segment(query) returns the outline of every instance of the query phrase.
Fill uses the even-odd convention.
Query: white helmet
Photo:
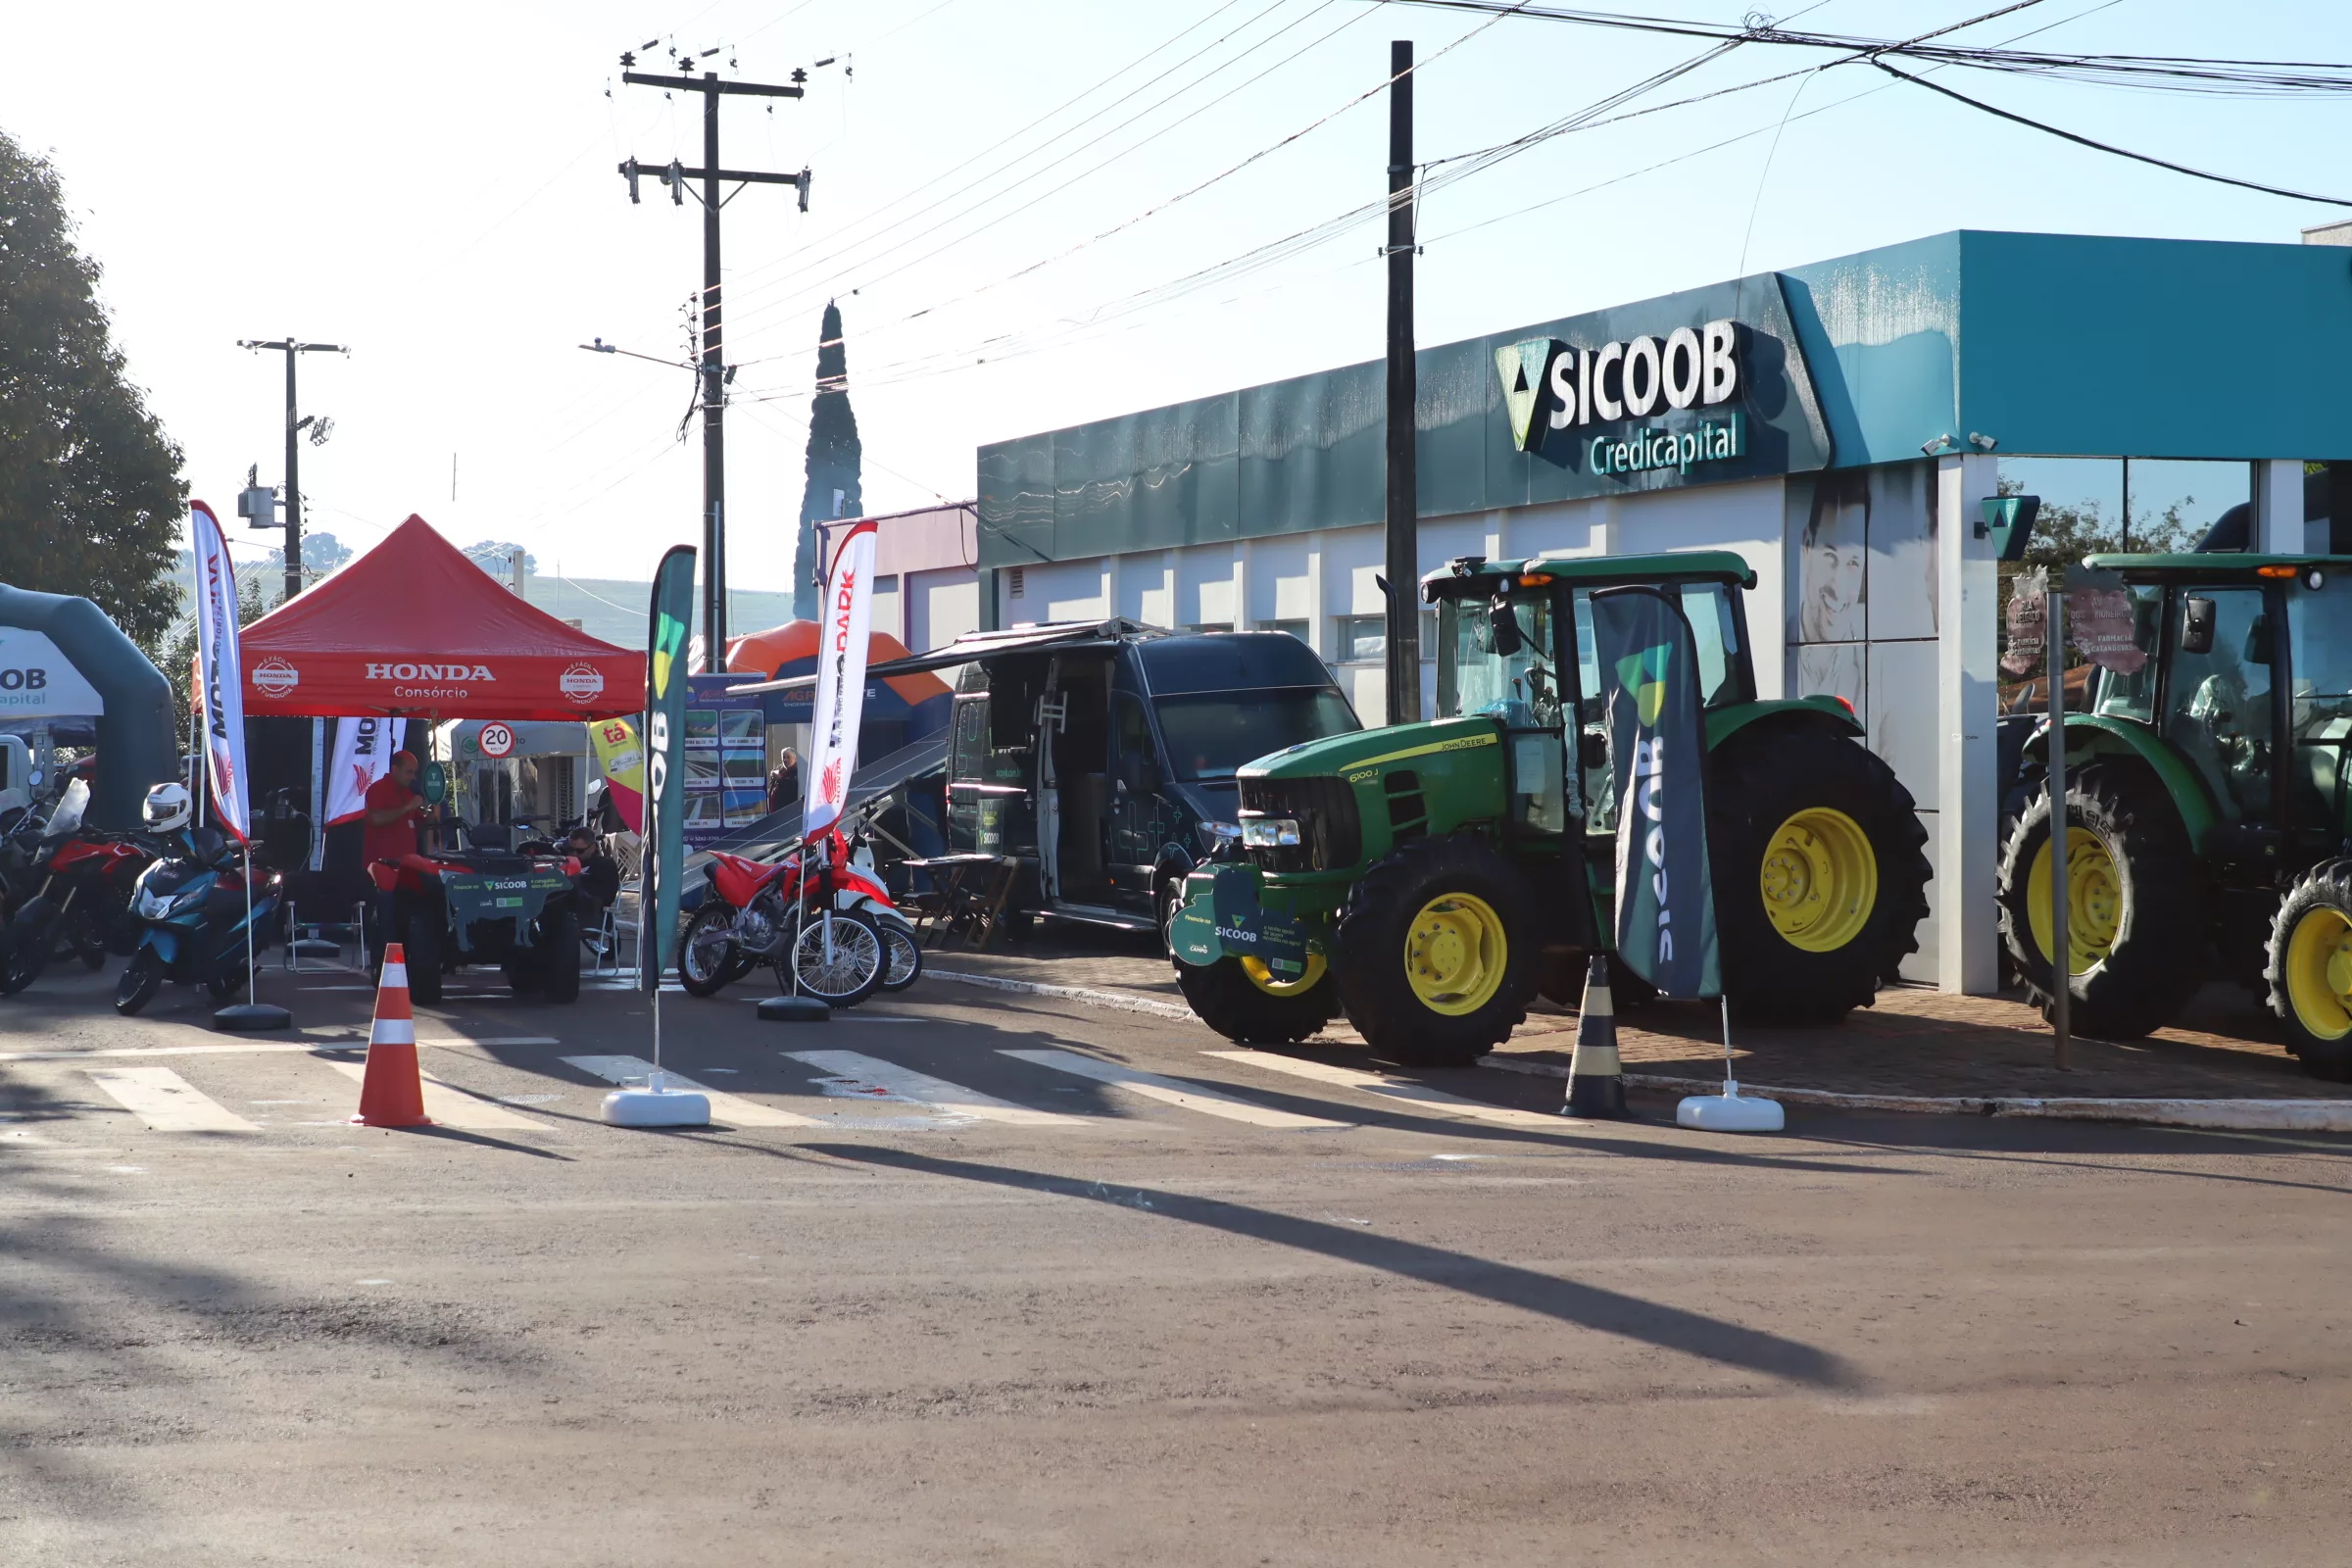
[[[167,782],[153,786],[147,794],[142,807],[143,821],[149,830],[161,832],[173,831],[185,826],[190,819],[192,803],[189,791],[178,782]]]

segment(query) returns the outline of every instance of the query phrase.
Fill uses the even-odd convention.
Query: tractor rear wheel
[[[2112,1040],[2138,1038],[2173,1021],[2205,978],[2199,870],[2186,831],[2166,790],[2151,773],[2130,764],[2092,763],[2068,774],[2068,843],[2065,858],[2072,1030],[2086,1036]],[[1997,884],[2003,941],[2034,1001],[2049,1017],[2053,997],[2050,814],[2046,792],[2027,806],[2002,852]]]
[[[2332,1082],[2352,1082],[2352,860],[2339,859],[2317,866],[2289,890],[2274,922],[2268,948],[2269,1001],[2274,1011],[2288,1024],[2289,1046],[2309,1075]]]
[[[1318,1032],[1336,1013],[1340,1005],[1323,956],[1309,954],[1304,974],[1294,980],[1282,980],[1261,959],[1227,956],[1205,966],[1175,962],[1179,989],[1196,1014],[1212,1030],[1239,1044],[1295,1044]]]
[[[413,1003],[434,1006],[443,1001],[444,954],[446,939],[446,918],[438,896],[420,896],[401,901],[405,906],[402,930],[405,964]]]
[[[1928,912],[1924,887],[1933,875],[1914,800],[1887,764],[1853,739],[1816,729],[1773,727],[1735,735],[1710,760],[1708,788],[1709,833],[1724,985],[1735,1011],[1746,1020],[1768,1023],[1835,1023],[1854,1007],[1872,1005],[1881,984],[1896,979],[1902,959],[1917,949],[1916,927]]]
[[[1338,995],[1351,1023],[1363,1034],[1374,1055],[1404,1066],[1466,1067],[1511,1035],[1535,991],[1537,957],[1535,928],[1521,873],[1496,851],[1479,839],[1458,836],[1408,841],[1369,869],[1354,887],[1337,927],[1332,963]]]

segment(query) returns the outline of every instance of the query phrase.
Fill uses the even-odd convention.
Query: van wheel
[[[1212,1030],[1239,1044],[1295,1044],[1320,1031],[1340,1009],[1336,989],[1329,979],[1326,958],[1309,954],[1305,974],[1295,981],[1279,980],[1261,959],[1225,957],[1210,965],[1176,964],[1179,989],[1197,1015]]]
[[[1348,1016],[1380,1058],[1413,1067],[1466,1066],[1511,1036],[1534,991],[1535,941],[1521,874],[1492,847],[1471,837],[1411,840],[1369,869],[1352,891],[1336,930],[1333,974]]]

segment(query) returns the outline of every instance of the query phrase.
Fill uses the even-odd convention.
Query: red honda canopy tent
[[[587,635],[528,604],[468,560],[420,517],[412,515],[385,539],[326,579],[245,628],[240,638],[247,716],[357,716],[403,714],[533,720],[590,720],[635,713],[643,708],[646,657]]]

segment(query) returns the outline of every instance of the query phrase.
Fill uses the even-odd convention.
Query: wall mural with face
[[[1788,478],[1785,502],[1791,594],[1788,604],[1789,689],[1798,695],[1836,695],[1850,704],[1868,730],[1867,744],[1891,764],[1925,809],[1936,800],[1935,721],[1937,619],[1936,479],[1933,463],[1916,462]]]

